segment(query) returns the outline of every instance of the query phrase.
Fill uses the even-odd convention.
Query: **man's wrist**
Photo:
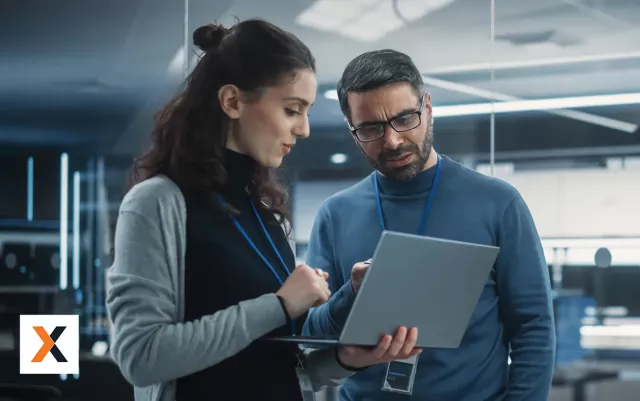
[[[345,323],[350,310],[357,295],[353,291],[351,282],[350,280],[341,286],[339,290],[335,292],[326,304],[325,304],[333,326],[339,332]]]

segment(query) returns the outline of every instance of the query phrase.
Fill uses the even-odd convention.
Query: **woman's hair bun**
[[[196,29],[193,34],[193,44],[202,50],[202,51],[207,52],[217,49],[223,39],[229,32],[229,30],[220,24],[207,24],[209,25],[204,25]]]

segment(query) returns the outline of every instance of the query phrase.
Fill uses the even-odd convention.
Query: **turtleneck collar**
[[[403,196],[420,194],[430,190],[432,186],[437,168],[437,164],[429,168],[420,172],[412,180],[399,180],[385,176],[378,171],[374,175],[374,179],[378,180],[379,189],[382,194],[396,196]],[[440,154],[441,163],[444,163],[444,157]]]
[[[228,190],[235,193],[245,191],[248,186],[251,182],[253,180],[257,165],[257,162],[249,156],[227,149],[225,149],[223,153],[224,157],[224,164],[227,175],[227,181],[226,186]]]

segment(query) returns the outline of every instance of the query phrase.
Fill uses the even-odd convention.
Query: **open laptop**
[[[426,348],[458,348],[499,252],[500,248],[395,232],[384,231],[380,239],[365,277],[340,335],[335,338],[324,338],[303,336],[272,337],[268,340],[292,342],[304,345],[317,346],[337,344],[367,346],[376,346],[383,334],[394,334],[399,326],[417,327],[419,331],[417,347]]]

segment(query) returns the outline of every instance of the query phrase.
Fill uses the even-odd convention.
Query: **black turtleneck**
[[[184,321],[192,321],[247,300],[269,293],[274,293],[280,288],[280,284],[266,265],[234,225],[232,220],[209,195],[182,188],[187,207],[187,237],[185,291],[186,308]],[[208,400],[301,400],[298,383],[295,373],[297,346],[289,344],[279,344],[257,341],[238,354],[212,367],[178,380],[177,401]],[[225,151],[225,167],[228,178],[222,196],[238,213],[235,217],[247,234],[283,280],[288,276],[286,272],[263,232],[251,206],[251,201],[247,190],[257,167],[255,161],[249,157],[232,151]],[[274,215],[263,210],[260,214],[268,233],[290,271],[295,268],[295,259],[284,233]],[[291,335],[291,325],[285,325],[269,335]],[[300,334],[306,315],[296,321],[296,334]]]

